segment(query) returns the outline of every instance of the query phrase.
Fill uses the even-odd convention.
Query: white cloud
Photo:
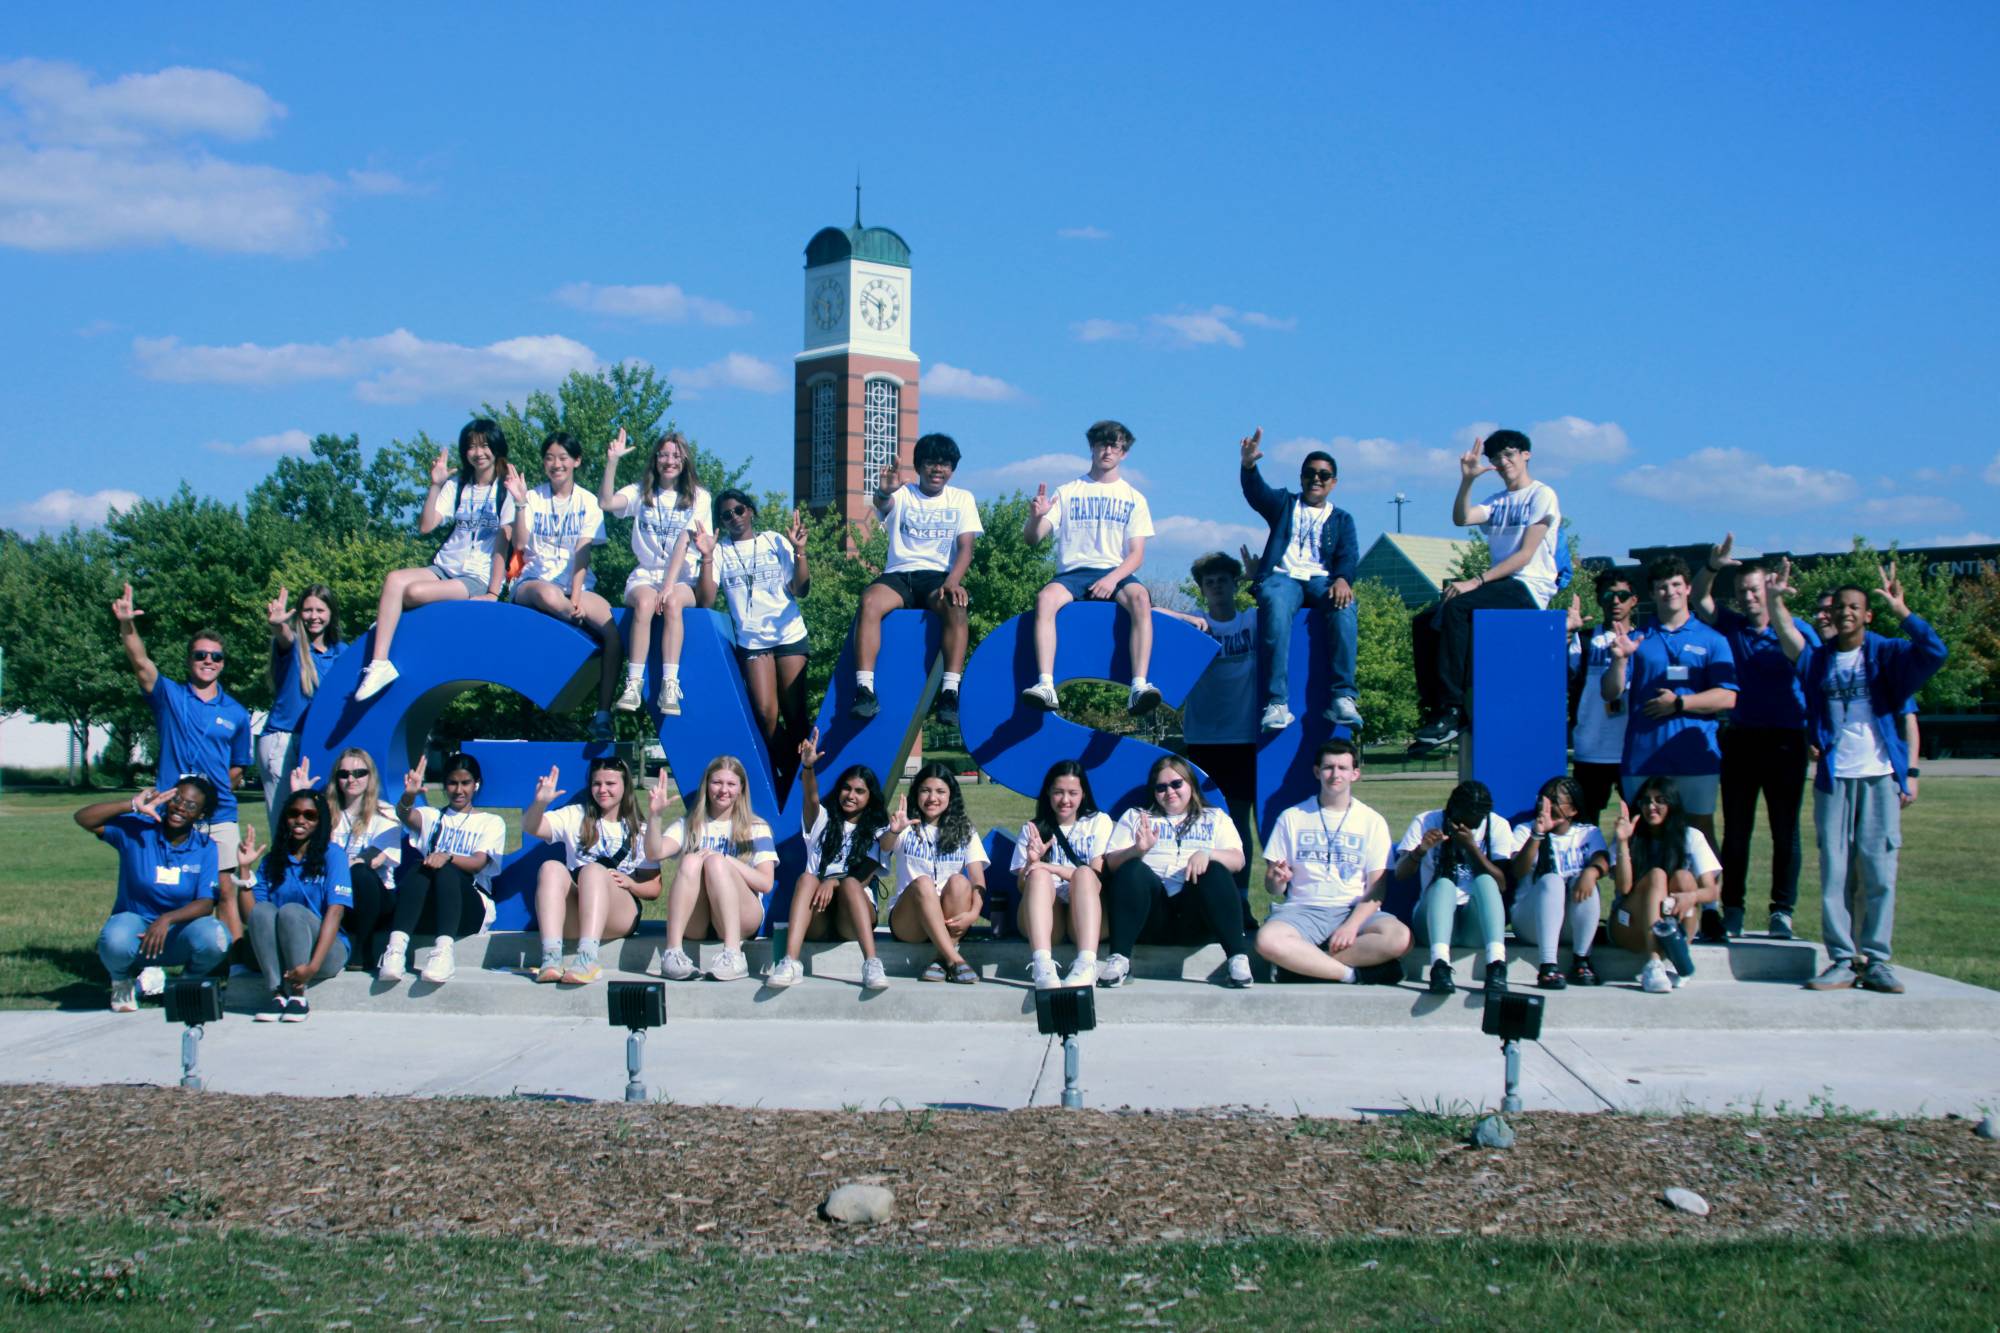
[[[210,451],[223,454],[254,457],[276,457],[286,455],[304,455],[310,452],[311,438],[302,430],[294,428],[271,434],[252,438],[241,443],[211,441],[205,447]]]
[[[1723,507],[1744,510],[1795,510],[1847,503],[1859,490],[1852,475],[1835,469],[1773,464],[1748,451],[1710,447],[1667,465],[1647,464],[1620,475],[1614,483],[1619,490],[1687,508]]]
[[[128,509],[139,502],[140,495],[124,489],[105,489],[86,494],[62,487],[46,493],[37,499],[14,507],[12,512],[15,520],[28,527],[66,527],[72,524],[89,527],[101,524],[112,511]]]
[[[1085,343],[1115,340],[1123,340],[1136,337],[1138,330],[1136,324],[1101,318],[1091,318],[1071,325],[1072,332],[1077,340]]]
[[[563,304],[592,313],[666,323],[684,323],[693,321],[712,326],[734,326],[749,323],[753,316],[719,301],[689,294],[676,284],[634,285],[602,285],[575,281],[555,291],[554,299]]]
[[[1253,550],[1260,549],[1269,534],[1263,526],[1174,514],[1158,516],[1154,519],[1155,535],[1154,544],[1181,549],[1222,550],[1233,554],[1239,545],[1251,545]]]
[[[173,67],[149,74],[127,74],[108,83],[98,83],[88,71],[66,62],[20,59],[0,65],[0,88],[17,106],[28,138],[41,142],[121,148],[161,139],[203,136],[241,142],[264,136],[287,111],[260,88],[219,70]]]
[[[1983,479],[1991,484],[2000,485],[2000,452],[1996,452],[1993,459],[1982,472]]]
[[[693,369],[670,369],[666,378],[675,389],[691,393],[720,388],[737,389],[766,394],[778,394],[786,388],[785,381],[776,367],[770,363],[744,353],[731,353],[721,359]]]
[[[1559,464],[1613,462],[1621,460],[1630,455],[1631,447],[1625,431],[1615,422],[1596,423],[1573,415],[1533,424],[1527,432],[1534,447],[1532,453],[1537,470],[1545,470],[1551,461]]]
[[[1278,317],[1255,311],[1245,311],[1240,317],[1240,322],[1248,326],[1274,331],[1295,331],[1298,323],[1296,317]]]
[[[1928,524],[1946,525],[1960,521],[1964,515],[1963,507],[1956,502],[1942,497],[1915,495],[1874,496],[1861,502],[1854,509],[1866,523],[1907,525]]]
[[[356,193],[366,195],[388,195],[416,193],[419,188],[394,173],[377,170],[351,169],[345,173],[348,184]]]
[[[1059,228],[1056,234],[1062,239],[1097,240],[1111,239],[1112,233],[1095,226],[1086,225],[1082,226]]]
[[[499,401],[558,383],[573,370],[595,370],[599,360],[589,347],[560,335],[525,336],[477,347],[425,340],[401,328],[379,337],[271,346],[249,343],[232,346],[184,345],[175,337],[134,339],[133,347],[142,375],[158,381],[260,386],[315,380],[351,380],[356,398],[380,404],[467,397]]]
[[[1150,316],[1151,323],[1171,341],[1186,346],[1221,344],[1233,347],[1243,347],[1243,337],[1228,321],[1236,312],[1224,306],[1213,306],[1208,311],[1177,314],[1157,314]]]
[[[1039,485],[1046,484],[1052,488],[1088,472],[1090,466],[1088,456],[1081,453],[1050,452],[991,466],[966,468],[959,476],[958,484],[966,486],[981,494],[1019,489],[1031,492]],[[1150,482],[1145,472],[1127,465],[1120,468],[1120,477],[1143,490]]]
[[[1343,435],[1326,440],[1313,437],[1296,437],[1269,447],[1266,455],[1288,462],[1300,462],[1312,451],[1322,450],[1333,455],[1342,484],[1355,480],[1408,482],[1453,479],[1458,475],[1457,458],[1453,451],[1380,437],[1356,438]]]
[[[923,373],[920,382],[921,392],[925,395],[940,398],[954,398],[988,402],[1011,401],[1024,396],[1016,386],[998,378],[979,374],[938,361]]]
[[[1923,539],[1921,544],[1927,546],[1951,546],[1984,545],[2000,543],[2000,536],[1981,530],[1969,530],[1953,533],[1934,534]]]

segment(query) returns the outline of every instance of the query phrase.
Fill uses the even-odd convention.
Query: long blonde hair
[[[308,699],[314,697],[319,683],[319,673],[311,648],[309,635],[303,624],[302,611],[305,600],[317,598],[328,608],[329,617],[324,634],[326,646],[330,649],[341,643],[338,603],[330,587],[322,583],[316,583],[306,588],[300,595],[298,607],[292,613],[289,621],[293,637],[293,651],[297,663],[301,692]],[[274,679],[274,689],[279,683]],[[371,763],[371,775],[375,771]]]
[[[370,754],[362,749],[350,747],[338,753],[327,781],[330,805],[336,812],[336,821],[345,821],[348,827],[348,839],[359,837],[365,841],[368,822],[376,815],[386,813],[393,819],[393,809],[381,800],[379,769]],[[342,801],[338,776],[339,771],[357,761],[367,769],[368,778],[352,810]],[[353,810],[363,812],[358,822]]]
[[[756,819],[751,807],[747,773],[742,763],[733,755],[716,756],[706,767],[692,799],[686,805],[687,842],[693,843],[713,817],[708,810],[707,786],[709,778],[720,769],[730,771],[739,781],[739,794],[730,811],[731,841],[737,849],[734,858],[750,864]]]

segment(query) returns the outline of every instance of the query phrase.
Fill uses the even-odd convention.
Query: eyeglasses
[[[1636,600],[1636,593],[1628,589],[1612,589],[1601,595],[1600,601],[1621,601]]]
[[[1319,469],[1302,469],[1300,476],[1302,480],[1310,482],[1331,481],[1335,479],[1335,473],[1330,470],[1321,468]]]
[[[1642,808],[1656,808],[1671,809],[1671,803],[1666,797],[1656,794],[1639,798],[1638,805]]]
[[[1154,783],[1153,787],[1154,793],[1162,793],[1178,791],[1186,786],[1185,780],[1174,779],[1169,781]]]
[[[182,797],[177,796],[168,798],[164,806],[193,815],[199,815],[203,810],[206,803],[204,799],[199,797]]]
[[[225,660],[225,653],[220,650],[197,650],[190,650],[189,656],[191,661],[209,661],[220,663]]]
[[[336,771],[336,778],[343,781],[350,780],[365,779],[371,775],[370,770],[364,769],[341,769]]]

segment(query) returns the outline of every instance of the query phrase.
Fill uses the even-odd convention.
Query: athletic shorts
[[[666,586],[667,581],[664,569],[648,569],[644,567],[635,567],[629,576],[625,588],[625,594],[628,598],[635,589],[643,587],[659,591]],[[684,571],[682,577],[678,580],[680,584],[691,587],[695,586],[696,580]]]
[[[1085,568],[1058,574],[1050,581],[1067,589],[1075,600],[1087,600],[1089,587],[1114,571],[1110,567],[1093,569]],[[1114,594],[1125,587],[1140,582],[1135,574],[1128,574],[1117,585]]]
[[[223,874],[236,875],[238,868],[238,852],[241,842],[240,824],[234,821],[226,822],[214,821],[203,826],[217,847],[219,872]]]
[[[490,590],[486,579],[474,574],[453,575],[433,564],[427,568],[439,581],[456,582],[466,589],[468,598],[475,598],[486,594]]]
[[[566,585],[545,579],[528,579],[524,578],[516,582],[508,594],[508,599],[516,604],[522,604],[522,594],[527,587],[541,584],[552,587],[567,600],[569,595]],[[584,592],[594,591],[594,579],[586,577]]]
[[[1679,792],[1684,813],[1699,816],[1712,816],[1716,811],[1719,782],[1719,774],[1693,775],[1668,774]],[[1635,799],[1639,789],[1649,777],[1658,775],[1628,775],[1622,777],[1622,790],[1628,803]]]
[[[759,658],[768,658],[807,657],[809,649],[809,639],[803,637],[792,642],[760,648],[745,648],[737,645],[734,650],[740,665]]]
[[[1290,927],[1314,947],[1323,947],[1341,927],[1353,912],[1353,904],[1334,905],[1281,902],[1273,906],[1265,924],[1282,924]]]
[[[871,586],[885,587],[897,593],[902,598],[904,609],[925,609],[929,599],[943,584],[948,576],[945,572],[925,570],[883,572]]]

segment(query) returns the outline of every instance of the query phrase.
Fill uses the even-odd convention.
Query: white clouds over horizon
[[[138,503],[141,497],[130,490],[111,488],[83,494],[68,488],[58,488],[35,499],[13,507],[9,514],[9,519],[25,527],[62,528],[74,524],[85,527],[101,525],[111,512],[127,509]]]
[[[994,493],[1019,489],[1032,494],[1038,486],[1046,484],[1051,489],[1088,472],[1090,463],[1085,453],[1048,452],[991,466],[965,467],[956,477],[956,484],[966,487],[982,498]],[[1151,484],[1145,471],[1128,466],[1121,466],[1120,477],[1143,491]]]
[[[1806,509],[1847,503],[1859,492],[1854,476],[1838,469],[1774,464],[1744,450],[1708,447],[1669,464],[1646,464],[1617,476],[1613,484],[1620,491],[1683,507],[1738,509],[1757,507],[1780,511]]]
[[[257,437],[238,443],[211,441],[204,446],[209,451],[227,455],[257,457],[303,456],[310,452],[311,438],[301,429],[295,428]]]
[[[572,282],[558,289],[553,295],[560,304],[591,313],[665,323],[697,322],[708,326],[727,327],[750,323],[753,315],[710,298],[690,294],[674,283],[647,285],[601,285],[588,282]]]
[[[1297,329],[1296,317],[1281,317],[1258,311],[1242,311],[1219,303],[1205,309],[1149,314],[1142,330],[1149,339],[1169,347],[1188,348],[1207,346],[1244,347],[1244,328],[1286,333]],[[1133,322],[1095,316],[1070,324],[1073,338],[1085,343],[1131,339],[1141,336],[1142,326]]]
[[[672,368],[667,373],[667,380],[675,390],[696,396],[705,391],[720,389],[734,389],[763,394],[778,394],[786,388],[786,380],[775,365],[744,353],[730,353],[724,357],[697,368]]]
[[[158,381],[259,387],[319,380],[350,380],[357,399],[374,404],[401,404],[440,398],[501,402],[558,384],[573,370],[595,370],[600,362],[591,348],[561,335],[536,335],[513,338],[478,347],[422,339],[404,328],[381,336],[321,343],[210,345],[183,345],[177,337],[134,338],[133,350],[141,375]]]
[[[1249,545],[1254,553],[1261,549],[1270,532],[1264,525],[1224,521],[1179,514],[1168,514],[1154,517],[1155,537],[1148,545],[1148,564],[1152,562],[1154,547],[1166,547],[1176,552],[1220,550],[1233,555],[1239,546]]]
[[[924,371],[919,382],[922,394],[929,397],[989,402],[1015,401],[1025,396],[1019,388],[999,378],[980,374],[938,361]]]
[[[1075,340],[1086,343],[1129,339],[1137,336],[1138,330],[1136,324],[1101,318],[1091,318],[1072,324],[1071,329]]]

